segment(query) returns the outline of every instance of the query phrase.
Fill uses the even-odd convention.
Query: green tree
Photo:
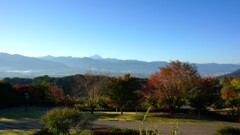
[[[107,88],[108,84],[108,78],[105,76],[94,76],[87,74],[84,76],[85,80],[85,88],[87,92],[86,93],[86,97],[85,95],[88,105],[89,105],[91,109],[91,113],[94,113],[94,110],[102,97],[103,97],[106,92],[105,92]]]
[[[129,82],[131,86],[129,89],[129,90],[133,92],[129,93],[131,94],[131,96],[127,105],[127,109],[131,109],[129,110],[135,109],[136,112],[143,107],[142,104],[142,99],[140,98],[138,92],[139,94],[139,89],[140,91],[143,85],[144,84],[146,83],[146,79],[144,79],[132,77],[131,81]],[[149,107],[148,105],[147,107]]]
[[[108,77],[101,75],[93,75],[88,73],[83,76],[76,76],[75,79],[75,83],[76,81],[73,92],[74,93],[73,95],[79,98],[83,98],[84,100],[88,105],[91,109],[91,113],[94,113],[94,109],[95,109],[100,100],[106,92],[106,91],[108,84]]]
[[[63,89],[65,95],[69,95],[74,96],[74,92],[73,91],[75,87],[75,82],[76,84],[75,77],[77,76],[81,76],[79,75],[76,75],[72,76],[68,76],[60,78],[57,78],[56,81],[55,80],[57,86]]]
[[[236,89],[240,91],[240,78],[234,78],[233,80],[232,78],[231,84],[232,86],[236,88]]]
[[[223,76],[220,81],[220,84],[223,86],[231,85],[231,80],[232,82],[233,77],[225,76]]]
[[[5,78],[4,77],[4,81],[7,81],[9,83],[14,86],[14,85],[19,84],[32,84],[32,81],[34,80],[27,78],[18,78],[20,77],[8,78],[9,77]]]
[[[188,97],[188,101],[191,107],[195,108],[198,112],[199,117],[201,113],[201,112],[206,109],[206,107],[210,106],[218,99],[220,90],[219,83],[218,79],[216,78],[202,78],[204,79],[200,79],[198,85],[191,93]]]
[[[43,75],[45,76],[40,76],[33,79],[32,82],[34,84],[41,84],[43,82],[48,83],[52,85],[55,85],[55,82],[56,78],[52,77],[47,76],[49,75]]]
[[[13,87],[8,82],[4,81],[0,81],[0,108],[7,107],[11,107],[17,105],[17,102],[19,102],[15,100],[16,98],[16,93]]]
[[[108,93],[107,93],[110,100],[111,100],[112,106],[119,108],[121,112],[122,115],[123,113],[123,109],[129,105],[136,94],[135,92],[137,89],[136,85],[134,85],[135,81],[135,78],[131,77],[130,74],[126,74],[124,77],[112,78],[111,83],[108,90]]]

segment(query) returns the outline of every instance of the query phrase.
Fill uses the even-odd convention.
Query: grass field
[[[89,117],[90,117],[95,120],[132,120],[137,121],[142,120],[143,116],[142,112],[141,114],[126,114],[122,115],[118,113],[106,112],[99,112],[94,114],[86,113],[84,114],[87,115]]]
[[[146,122],[170,123],[172,124],[172,123],[176,124],[176,122],[182,123],[195,124],[201,124],[210,123],[215,124],[220,123],[224,124],[225,122],[217,120],[217,119],[205,116],[200,117],[196,115],[192,114],[191,115],[187,114],[176,114],[172,115],[168,113],[149,113],[147,116]],[[87,117],[91,118],[93,120],[98,120],[119,121],[142,121],[143,117],[145,113],[143,112],[133,113],[135,112],[125,112],[123,116],[118,112],[96,112],[93,114],[88,113],[90,112],[83,112],[83,114]],[[12,109],[2,110],[0,112],[0,122],[2,121],[6,122],[17,121],[26,118],[26,113],[25,108],[10,108]],[[0,135],[28,135],[36,131],[38,129],[32,130],[0,130]],[[49,109],[37,108],[30,108],[28,114],[28,118],[31,119],[38,119]],[[88,130],[83,132],[79,135],[90,135],[91,131]],[[71,135],[75,135],[74,131],[71,131]]]
[[[199,117],[199,116],[192,114],[191,115],[187,114],[177,114],[173,115],[166,113],[149,113],[146,120],[148,122],[155,122],[170,123],[174,123],[178,121],[182,123],[216,123],[222,122],[218,120],[210,117],[204,116]],[[38,119],[49,109],[43,108],[29,108],[29,110],[27,114],[25,108],[11,108],[11,109],[0,111],[0,121],[12,121],[26,118],[33,119]],[[90,118],[93,120],[124,120],[141,121],[143,118],[144,112],[140,112],[136,113],[132,112],[126,112],[122,115],[121,116],[119,112],[97,112],[93,114],[91,114],[88,112],[84,112],[85,116]]]
[[[36,130],[37,132],[37,129],[34,129],[30,130],[0,130],[0,135],[29,135],[35,132]],[[91,135],[91,131],[89,130],[85,130],[80,133],[81,134],[76,134],[74,130],[71,130],[70,133],[72,135]]]
[[[22,119],[26,118],[33,119],[38,119],[45,113],[47,109],[39,108],[29,108],[28,112],[26,112],[25,108],[20,108],[21,107],[17,108],[13,108],[2,110],[0,112],[0,121],[10,121]]]
[[[217,119],[207,116],[204,115],[200,116],[192,114],[191,115],[187,114],[176,114],[172,115],[167,113],[160,113],[158,114],[151,114],[147,117],[146,121],[149,122],[154,122],[171,123],[175,123],[177,121],[181,123],[190,123],[188,124],[193,123],[220,123],[224,122]]]
[[[168,113],[149,113],[147,116],[146,122],[150,122],[169,123],[176,123],[176,121],[180,122],[181,123],[222,123],[223,121],[206,116],[204,116],[204,115],[200,117],[196,115],[190,114],[192,115],[186,114],[178,114],[172,115]],[[99,120],[129,120],[138,121],[142,121],[144,114],[144,112],[134,113],[128,112],[122,115],[118,114],[120,113],[112,112],[98,112],[100,113],[90,114],[86,114],[89,115],[94,119]]]
[[[0,130],[0,135],[28,135],[38,130],[14,130],[10,129],[12,130]]]

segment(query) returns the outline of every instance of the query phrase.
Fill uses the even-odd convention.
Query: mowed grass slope
[[[28,113],[26,113],[26,111],[24,107],[19,107],[15,108],[12,108],[0,110],[0,122],[12,122],[28,118],[29,119],[38,119],[46,112],[47,108],[30,107],[28,111]],[[6,130],[0,130],[0,135],[29,135],[40,129],[8,129]]]
[[[147,116],[146,122],[174,123],[177,121],[181,123],[216,123],[223,122],[218,119],[203,115],[200,118],[198,115],[192,114],[176,114],[172,115],[168,113],[149,113]],[[39,119],[46,111],[50,109],[51,108],[47,108],[33,107],[29,108],[28,113],[26,111],[24,107],[20,107],[22,108],[13,108],[2,110],[0,110],[0,121],[8,121],[24,119],[26,118],[31,119]],[[136,112],[138,113],[132,112],[126,112],[122,115],[118,112],[96,112],[93,114],[88,113],[90,112],[83,112],[86,117],[88,117],[93,120],[123,120],[138,121],[142,121],[143,117],[145,113],[143,112]]]
[[[21,130],[13,129],[15,130],[10,129],[12,130],[0,130],[0,135],[28,135],[34,133],[36,131],[38,131],[33,129],[29,130]]]
[[[39,129],[24,130],[19,130],[13,129],[15,130],[0,130],[0,135],[30,135],[35,132],[39,130]],[[82,131],[80,134],[78,134],[73,130],[71,130],[70,133],[70,135],[92,135],[92,132],[89,130]]]
[[[12,108],[8,109],[0,110],[0,121],[17,120],[26,118],[31,119],[38,119],[49,109],[45,108],[39,108],[35,107],[33,108],[29,108],[27,112],[26,109],[22,107],[20,109],[20,107],[18,108]]]
[[[200,117],[196,115],[192,114],[176,114],[172,115],[168,113],[149,113],[145,122],[169,123],[174,124],[178,123],[181,124],[187,123],[190,124],[200,124],[211,123],[215,124],[220,123],[226,123],[224,122],[219,120],[211,117],[205,116],[204,115]],[[118,121],[137,121],[141,122],[145,113],[143,112],[133,113],[135,112],[126,112],[122,115],[118,112],[96,112],[93,114],[88,113],[90,112],[83,112],[84,117],[88,117],[93,120],[97,120]],[[11,121],[16,121],[21,120],[26,118],[26,112],[25,108],[10,108],[12,109],[0,110],[0,122],[2,121],[6,122]],[[8,130],[0,130],[0,135],[28,135],[40,129],[31,129],[27,130],[23,129],[10,129]],[[39,119],[46,111],[50,109],[51,108],[38,108],[34,107],[36,108],[29,108],[28,115],[28,119]],[[88,130],[83,132],[82,131],[81,135],[90,135],[92,131]],[[74,131],[71,131],[71,134],[74,135]]]
[[[184,113],[178,114],[174,114],[174,115],[167,113],[148,113],[147,117],[145,121],[145,122],[149,122],[168,123],[174,123],[178,122],[183,123],[190,123],[188,124],[195,123],[217,123],[223,123],[225,122],[215,118],[214,118],[205,115],[199,116],[195,114],[182,114]],[[145,113],[143,112],[133,113],[135,112],[126,112],[122,115],[118,112],[98,112],[94,114],[88,114],[88,113],[86,114],[91,116],[89,117],[93,117],[96,120],[110,120],[114,121],[115,120],[142,121]]]

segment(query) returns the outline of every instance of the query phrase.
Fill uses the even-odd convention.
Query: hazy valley
[[[84,58],[76,57],[64,57],[66,56],[58,57],[51,56],[37,57],[29,57],[17,54],[13,55],[5,53],[0,53],[0,78],[9,77],[25,77],[30,78],[43,75],[58,76],[65,76],[75,74],[83,74],[89,72],[100,74],[103,74],[111,76],[115,76],[122,75],[128,73],[132,74],[132,75],[137,77],[146,78],[153,73],[159,70],[158,68],[164,66],[169,63],[165,61],[157,61],[149,62],[134,60],[123,60],[108,58],[103,58],[99,55],[95,55],[90,57],[82,57]],[[240,69],[240,64],[225,64],[209,63],[204,64],[196,64],[197,68],[199,72],[202,76],[218,76],[230,73]]]

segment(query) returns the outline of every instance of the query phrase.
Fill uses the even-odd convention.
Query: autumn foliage
[[[1,100],[0,107],[20,106],[25,105],[26,103],[26,99],[25,94],[28,93],[29,97],[29,105],[38,106],[54,106],[59,104],[64,98],[65,97],[62,89],[56,86],[47,85],[45,86],[41,85],[23,84],[18,84],[13,87],[9,84],[6,82],[1,82],[0,85],[1,89],[0,92],[1,94],[0,95],[3,96],[0,100]]]
[[[82,110],[89,109],[92,113],[96,108],[101,109],[119,109],[123,114],[123,110],[132,111],[144,110],[150,106],[157,110],[161,109],[169,111],[172,113],[179,111],[184,107],[188,107],[197,111],[199,115],[210,107],[213,108],[231,108],[233,116],[236,116],[236,112],[240,112],[240,78],[233,77],[209,78],[201,77],[198,72],[194,64],[186,63],[178,61],[172,61],[166,66],[159,68],[159,71],[154,73],[147,78],[136,78],[129,74],[118,77],[112,77],[101,75],[94,75],[90,74],[82,75],[75,75],[59,78],[44,76],[28,80],[14,77],[12,81],[10,78],[5,79],[8,81],[0,81],[0,108],[18,106],[22,106],[26,104],[25,93],[30,94],[29,103],[30,106],[63,106],[74,107],[78,106]]]
[[[56,106],[57,105],[59,104],[64,100],[65,96],[62,88],[59,88],[59,87],[55,85],[56,86],[49,86],[48,88],[50,93],[49,97],[50,95],[52,99]]]
[[[164,67],[159,68],[159,72],[157,72],[149,77],[147,84],[143,87],[145,91],[143,95],[148,99],[150,99],[152,103],[157,103],[158,107],[166,107],[172,112],[174,111],[176,107],[179,108],[183,105],[185,104],[187,96],[192,92],[197,85],[198,81],[200,77],[194,65],[191,65],[187,63],[182,63],[179,61],[172,61],[170,64]]]
[[[223,88],[221,90],[221,97],[226,101],[225,103],[227,107],[231,107],[232,111],[232,115],[234,116],[235,114],[235,110],[240,111],[240,78],[234,78],[228,77],[224,77],[222,82],[221,80],[221,82],[223,86]],[[240,116],[239,117],[240,119]]]

